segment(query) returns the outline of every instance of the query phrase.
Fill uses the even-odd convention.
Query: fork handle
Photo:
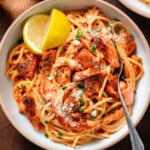
[[[129,131],[130,138],[131,140],[132,150],[144,150],[144,146],[142,141],[137,131],[136,130],[136,129],[133,124],[130,117],[125,104],[124,101],[124,100],[121,93],[119,86],[118,87],[118,92],[120,96],[123,107],[125,114],[128,127]]]

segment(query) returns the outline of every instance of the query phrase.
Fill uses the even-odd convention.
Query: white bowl
[[[148,6],[148,5],[144,3],[139,0],[119,0],[120,2],[128,8],[135,12],[136,13],[147,18],[150,18],[150,6]]]
[[[51,8],[55,7],[63,11],[68,10],[84,8],[95,5],[103,10],[105,14],[112,18],[117,18],[125,22],[130,29],[135,38],[137,45],[137,54],[142,57],[143,61],[143,65],[145,73],[141,80],[139,82],[137,88],[137,93],[135,97],[135,102],[133,107],[133,111],[132,120],[135,125],[139,122],[144,114],[149,103],[149,96],[150,88],[149,84],[150,78],[150,50],[146,41],[143,35],[139,29],[136,25],[130,18],[117,8],[106,2],[99,0],[47,0],[49,1],[44,1],[34,6],[25,12],[19,17],[14,21],[5,34],[1,42],[0,49],[0,99],[2,107],[5,113],[10,121],[19,132],[28,139],[39,146],[45,149],[56,150],[67,150],[71,149],[64,145],[53,141],[50,139],[46,139],[42,134],[35,130],[34,130],[32,126],[25,116],[18,112],[17,104],[14,99],[12,94],[12,90],[13,86],[9,78],[5,77],[6,62],[8,55],[10,51],[16,44],[18,40],[22,35],[22,29],[24,22],[28,16],[33,15],[31,14],[50,12]],[[121,130],[111,136],[110,138],[102,140],[94,140],[94,141],[84,145],[78,146],[78,149],[83,150],[94,150],[103,149],[107,148],[116,143],[126,136],[128,132],[127,126],[124,126]]]

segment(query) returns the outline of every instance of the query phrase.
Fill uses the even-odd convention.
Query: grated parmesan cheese
[[[93,117],[96,117],[97,115],[97,111],[95,110],[94,109],[91,113],[92,118]]]
[[[79,46],[81,43],[79,40],[74,40],[74,45]]]

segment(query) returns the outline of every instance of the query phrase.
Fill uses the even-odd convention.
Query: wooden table
[[[0,150],[28,150],[26,149],[35,150],[39,150],[42,149],[38,147],[33,144],[23,137],[11,124],[8,120],[0,107]],[[141,30],[145,36],[149,43],[150,43],[150,19],[147,19],[136,14],[132,12],[118,2],[118,0],[105,0],[119,8],[127,14],[134,20]],[[137,127],[137,129],[144,143],[145,147],[146,150],[150,150],[150,106],[143,118],[140,122]],[[12,21],[10,18],[8,13],[6,13],[0,6],[0,39],[1,39],[4,33]],[[109,150],[131,150],[130,141],[129,136],[128,136],[122,140],[122,141],[108,149]]]

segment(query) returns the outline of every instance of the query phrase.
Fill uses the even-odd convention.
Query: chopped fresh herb
[[[114,113],[116,111],[113,109],[112,108],[111,113]]]
[[[46,104],[46,102],[43,98],[43,104]]]
[[[134,40],[135,39],[133,34],[131,34],[131,36]]]
[[[79,90],[83,92],[84,93],[85,93],[85,89],[81,89],[79,88],[76,90]]]
[[[126,77],[126,74],[123,72],[121,75],[120,79],[124,81]]]
[[[99,110],[98,113],[99,116],[101,114],[101,110]]]
[[[114,18],[115,21],[121,21],[117,18]]]
[[[85,86],[84,82],[81,82],[79,85],[80,88],[85,88]]]
[[[92,51],[93,53],[96,49],[96,46],[94,44],[92,47]]]
[[[47,139],[49,137],[47,133],[44,134],[44,135]]]
[[[84,112],[84,108],[83,110],[80,106],[78,110],[80,112]]]
[[[90,119],[93,121],[96,119],[93,117]]]
[[[84,11],[88,13],[90,11],[88,9],[84,9]]]
[[[95,65],[94,67],[95,69],[99,69],[99,66]]]
[[[67,73],[65,76],[67,79],[69,77]]]
[[[23,88],[23,90],[27,87],[24,85]]]
[[[17,89],[20,89],[19,85],[17,85]]]
[[[45,124],[48,124],[48,121],[45,121]]]
[[[98,29],[97,32],[99,32],[103,29]]]
[[[49,76],[50,74],[49,73],[45,73],[45,76]]]
[[[59,133],[58,131],[58,135],[61,136],[64,134],[60,132]]]
[[[63,47],[60,52],[63,53],[64,51]]]
[[[64,69],[59,70],[63,73],[64,71]]]
[[[84,94],[85,92],[85,90],[83,89],[81,89]]]
[[[17,43],[19,44],[23,43],[23,39],[21,39],[23,38],[19,39]]]
[[[109,26],[109,23],[105,25],[106,28],[110,27]]]
[[[111,95],[110,94],[106,92],[106,94],[109,98]]]
[[[32,122],[34,125],[36,121],[33,119]]]
[[[64,90],[68,87],[66,86],[64,86],[63,85],[62,90]]]
[[[85,104],[83,100],[80,98],[79,101],[80,105],[83,106]]]
[[[54,72],[54,77],[57,78],[58,74],[58,72]]]
[[[81,39],[82,35],[82,31],[81,33],[78,29],[76,39]]]
[[[85,31],[90,34],[92,32],[89,31]]]

